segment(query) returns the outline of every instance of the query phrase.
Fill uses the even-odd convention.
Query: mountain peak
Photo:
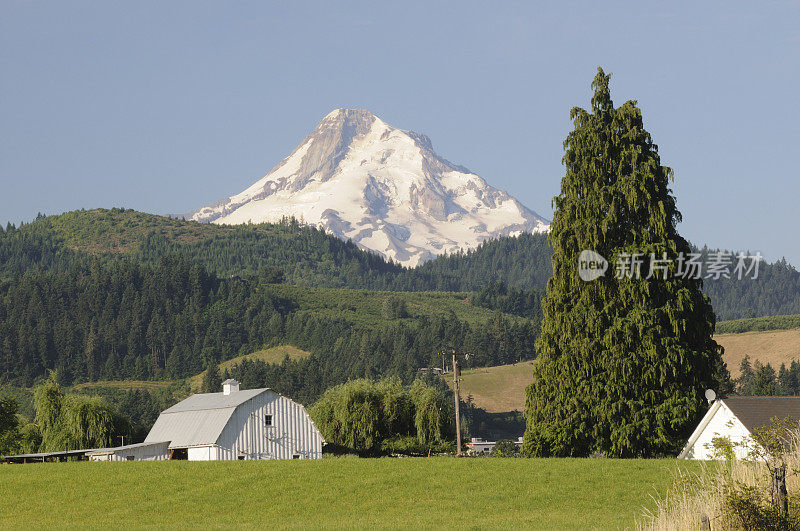
[[[333,110],[323,118],[323,120],[334,119],[371,118],[377,118],[370,110],[364,109],[338,108]]]
[[[275,221],[290,215],[321,227],[340,238],[352,240],[361,247],[375,251],[404,265],[414,266],[439,254],[472,248],[488,238],[524,232],[539,232],[548,230],[547,222],[506,193],[490,186],[482,179],[465,168],[453,164],[435,153],[427,136],[388,125],[366,109],[340,109],[330,112],[290,155],[245,191],[193,212],[191,216],[194,220],[226,224]]]

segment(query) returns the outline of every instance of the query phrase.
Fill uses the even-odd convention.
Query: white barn
[[[239,384],[234,380],[225,380],[222,393],[195,394],[162,412],[143,443],[115,448],[94,450],[87,454],[90,460],[157,460],[176,459],[203,460],[321,459],[324,439],[303,406],[268,389],[239,390]]]
[[[678,456],[679,459],[694,459],[707,460],[715,458],[712,440],[716,437],[726,438],[733,444],[736,458],[740,459],[747,458],[755,443],[752,439],[752,431],[767,425],[774,416],[781,419],[788,417],[800,421],[800,397],[733,397],[715,400],[708,411],[692,434],[684,448]]]

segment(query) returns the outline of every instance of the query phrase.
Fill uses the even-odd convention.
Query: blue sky
[[[40,211],[48,214],[81,208],[123,206],[153,213],[181,213],[243,190],[285,156],[332,108],[367,108],[392,125],[428,134],[439,154],[474,171],[549,219],[562,175],[562,141],[570,129],[569,109],[589,105],[589,84],[599,64],[612,73],[612,96],[617,104],[636,98],[663,159],[676,173],[675,191],[684,219],[679,230],[693,243],[760,252],[772,260],[783,256],[800,265],[800,174],[798,163],[800,132],[800,5],[797,1],[755,2],[300,2],[41,2],[5,0],[0,5],[0,220],[29,221]]]

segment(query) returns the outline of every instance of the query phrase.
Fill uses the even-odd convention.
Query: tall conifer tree
[[[549,281],[543,307],[544,318],[537,346],[540,355],[534,369],[535,382],[526,390],[526,428],[523,451],[528,455],[585,456],[596,452],[619,457],[669,455],[678,452],[705,409],[704,390],[714,386],[714,371],[722,367],[721,349],[712,338],[716,320],[709,301],[701,292],[701,279],[677,277],[676,272],[678,253],[690,253],[690,246],[675,230],[681,218],[669,186],[673,170],[661,164],[657,148],[643,126],[642,113],[633,100],[615,109],[609,93],[609,77],[599,68],[592,85],[591,112],[575,107],[570,114],[575,127],[564,142],[566,172],[559,195],[554,199],[555,209],[549,240],[553,248],[553,276]],[[585,281],[578,276],[578,258],[582,250],[593,250],[608,260],[608,270],[597,280]],[[618,258],[642,252],[641,278],[615,278]],[[668,276],[655,269],[650,279],[650,254],[670,259]]]

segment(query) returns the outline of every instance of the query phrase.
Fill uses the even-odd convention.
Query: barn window
[[[134,461],[134,456],[126,456],[126,460],[129,461]]]
[[[300,459],[300,454],[294,454],[292,457],[292,459]]]
[[[267,414],[266,416],[265,414],[265,426],[270,427],[273,425],[272,422],[272,416],[271,414]]]

